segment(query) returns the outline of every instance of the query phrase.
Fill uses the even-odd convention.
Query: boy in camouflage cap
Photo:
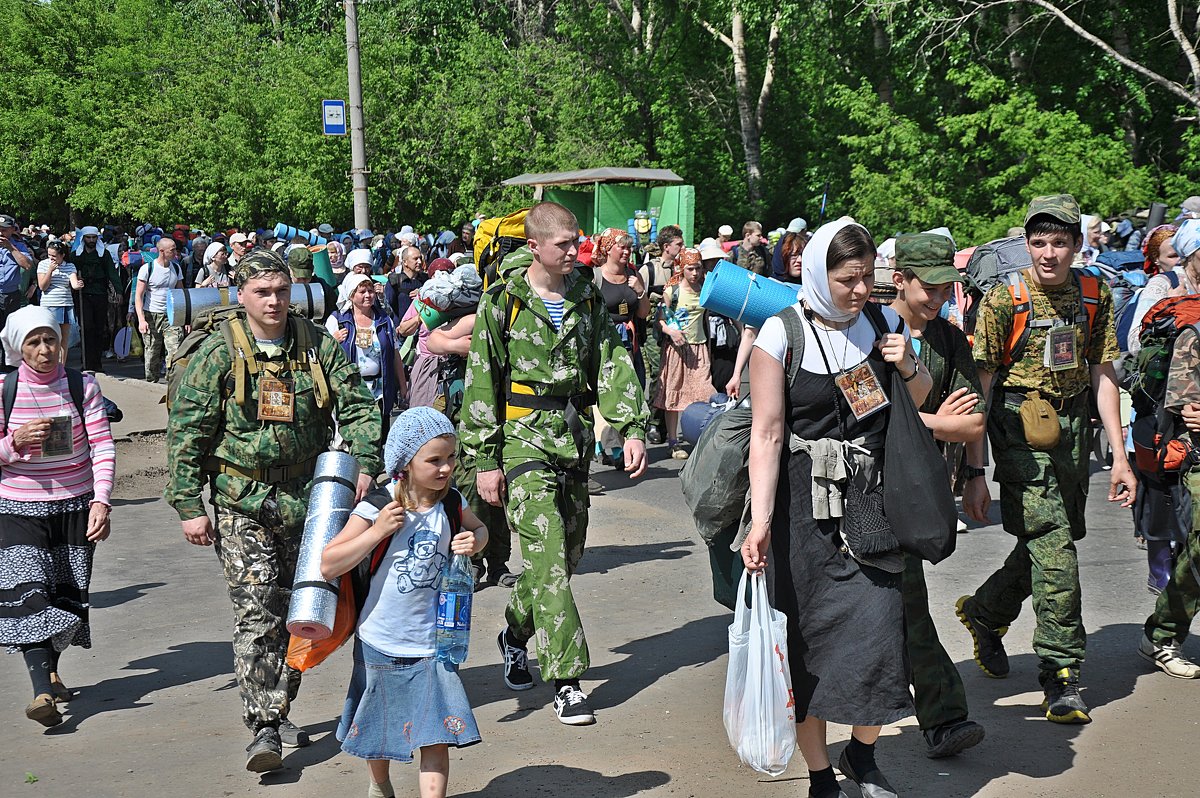
[[[316,457],[329,448],[335,421],[362,470],[357,487],[360,499],[382,469],[379,454],[381,419],[371,395],[335,340],[320,327],[288,311],[291,281],[288,266],[277,253],[256,249],[240,259],[234,272],[244,313],[222,322],[195,351],[182,375],[168,418],[167,439],[169,480],[164,497],[179,514],[186,540],[195,545],[215,545],[235,610],[234,665],[244,707],[244,722],[255,736],[247,750],[246,769],[259,773],[282,766],[281,745],[307,745],[308,735],[287,718],[299,687],[299,672],[285,666],[289,638],[286,619]],[[201,491],[208,484],[216,518],[215,530],[205,510]],[[238,343],[236,357],[225,335]]]
[[[1006,561],[976,592],[957,601],[957,614],[973,637],[976,662],[988,677],[1005,678],[1010,668],[1001,638],[1018,615],[1025,597],[1032,596],[1036,622],[1032,647],[1038,656],[1046,719],[1060,723],[1087,723],[1092,719],[1079,691],[1080,666],[1086,654],[1076,544],[1084,535],[1092,432],[1088,400],[1092,394],[1109,440],[1122,441],[1118,389],[1113,363],[1119,354],[1114,326],[1112,296],[1106,284],[1070,266],[1083,243],[1078,205],[1070,194],[1034,198],[1023,224],[1032,265],[1012,284],[997,284],[980,302],[973,353],[985,396],[991,396],[988,423],[1004,528],[1018,540]],[[1114,447],[1108,500],[1130,507],[1137,485],[1122,446]],[[968,516],[985,523],[991,496],[976,488],[963,497]],[[1022,422],[1022,405],[1044,398],[1057,414],[1039,427],[1034,413]],[[968,463],[976,469],[983,468],[983,446],[968,446]],[[1059,431],[1057,444],[1040,441],[1036,429]]]
[[[891,276],[897,297],[890,305],[911,329],[913,349],[929,370],[934,386],[918,411],[940,446],[981,440],[985,428],[980,388],[969,342],[963,332],[939,315],[962,276],[954,266],[955,247],[950,238],[933,232],[898,236],[895,248],[895,270]],[[960,674],[939,640],[930,612],[921,558],[905,554],[901,585],[905,612],[906,646],[917,717],[931,758],[949,757],[981,742],[985,734],[982,725],[968,719],[968,704]]]

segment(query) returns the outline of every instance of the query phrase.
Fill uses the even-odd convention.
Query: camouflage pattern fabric
[[[291,280],[291,271],[287,263],[278,253],[268,249],[256,248],[240,259],[232,269],[232,275],[237,286],[244,286],[247,280],[264,274],[279,273]]]
[[[1078,203],[1071,194],[1060,194],[1035,197],[1031,202],[1026,215],[1024,224],[1027,226],[1034,217],[1041,215],[1048,215],[1066,225],[1078,226],[1081,222],[1081,213]]]
[[[1170,364],[1163,406],[1168,410],[1177,414],[1189,403],[1200,403],[1200,339],[1193,328],[1184,328],[1177,336]]]
[[[1032,595],[1036,624],[1032,643],[1043,673],[1078,667],[1084,656],[1086,639],[1081,616],[1081,595],[1075,542],[1086,534],[1084,511],[1088,487],[1088,455],[1092,441],[1086,401],[1079,401],[1059,414],[1061,441],[1052,452],[1032,451],[1027,444],[1017,410],[998,401],[989,416],[989,435],[1000,493],[1001,514],[1005,530],[1017,538],[1014,548],[1002,566],[985,581],[968,602],[969,610],[992,629],[1010,625],[1017,617],[1025,599]]]
[[[520,535],[523,555],[523,569],[511,594],[505,615],[509,627],[517,638],[523,640],[534,638],[539,668],[543,680],[578,678],[589,668],[590,658],[582,624],[569,582],[583,554],[588,520],[589,498],[585,480],[560,480],[554,473],[540,469],[519,475],[508,487],[507,509],[511,525]],[[525,461],[506,459],[506,471]]]
[[[942,403],[951,393],[964,387],[982,398],[982,390],[968,340],[962,331],[944,319],[936,318],[928,322],[920,338],[920,351],[918,356],[930,371],[933,388],[919,409],[922,412],[935,414]],[[986,403],[981,400],[974,406],[973,413],[984,413]]]
[[[968,717],[967,699],[962,680],[953,661],[944,649],[929,611],[928,595],[921,558],[905,554],[901,583],[901,588],[905,617],[906,645],[910,682],[913,687],[915,709],[920,729],[927,730]]]
[[[172,333],[165,313],[146,312],[145,315],[149,330],[143,337],[144,343],[144,374],[146,381],[154,382],[162,377],[164,362],[169,362],[181,339]]]
[[[745,248],[739,247],[739,251],[736,263],[736,265],[761,276],[771,276],[771,270],[770,266],[759,251],[755,248]]]
[[[899,235],[895,244],[895,269],[906,269],[914,272],[919,279],[930,285],[938,285],[954,282],[964,282],[964,277],[954,266],[955,249],[952,241],[945,236],[933,233]]]
[[[235,628],[233,639],[234,669],[244,707],[244,723],[254,732],[265,726],[277,726],[281,718],[287,717],[290,705],[299,690],[300,672],[286,666],[286,655],[290,637],[285,625],[303,527],[265,527],[252,518],[218,508],[217,515],[215,550],[223,568],[230,598],[234,605]]]
[[[1163,644],[1174,640],[1182,644],[1189,634],[1190,625],[1200,607],[1200,584],[1197,580],[1197,572],[1200,566],[1200,501],[1192,501],[1192,529],[1184,549],[1178,553],[1167,586],[1157,599],[1154,611],[1144,624],[1145,634],[1156,644]],[[1185,475],[1186,487],[1193,497],[1200,497],[1200,470],[1194,469]]]
[[[541,299],[530,288],[524,268],[506,272],[506,282],[484,292],[476,319],[468,361],[462,412],[461,441],[480,472],[501,468],[507,473],[534,460],[546,465],[514,478],[508,486],[508,521],[522,542],[523,571],[511,596],[506,616],[513,631],[521,640],[536,636],[542,678],[574,678],[588,667],[587,647],[568,581],[583,552],[587,521],[586,473],[594,445],[591,412],[579,412],[585,440],[574,440],[562,410],[533,410],[519,418],[501,418],[508,386],[504,384],[506,363],[511,366],[511,378],[534,388],[539,395],[566,397],[586,393],[594,378],[600,413],[627,439],[645,439],[646,405],[630,357],[620,341],[591,280],[577,272],[567,277],[561,330],[554,330]],[[519,312],[509,325],[506,292],[519,300]]]
[[[1039,390],[1044,398],[1063,399],[1077,396],[1090,386],[1090,365],[1114,361],[1120,355],[1114,326],[1112,294],[1107,285],[1101,282],[1099,286],[1099,302],[1088,347],[1084,349],[1085,323],[1074,324],[1078,366],[1073,369],[1053,373],[1042,363],[1049,329],[1032,327],[1022,358],[1011,366],[1004,381],[1007,388]],[[979,369],[994,373],[1001,372],[1003,357],[1014,314],[1012,297],[1006,285],[993,286],[981,301],[976,326],[973,355]],[[1044,287],[1032,282],[1026,269],[1022,274],[1032,302],[1031,320],[1074,319],[1081,311],[1079,290],[1071,278],[1059,286]]]
[[[210,474],[204,470],[206,458],[213,456],[250,470],[304,463],[327,450],[332,436],[332,417],[317,406],[312,371],[287,371],[285,354],[296,346],[291,322],[281,351],[270,356],[260,350],[246,321],[234,318],[233,323],[243,325],[254,351],[248,355],[255,358],[262,369],[258,375],[248,375],[246,406],[238,406],[232,395],[232,359],[222,333],[216,329],[193,355],[182,377],[168,422],[167,436],[169,480],[164,496],[184,521],[205,514],[200,490],[212,478],[214,505],[269,522],[277,515],[285,527],[302,525],[306,514],[307,480],[276,486],[229,474]],[[340,433],[365,474],[376,476],[383,470],[379,450],[382,417],[355,367],[345,356],[339,344],[321,327],[311,330],[333,397],[333,414],[338,420]],[[295,402],[293,422],[262,422],[257,419],[258,384],[262,375],[271,373],[294,380]],[[309,321],[293,317],[295,323],[312,325]],[[262,507],[270,497],[279,509],[272,506]]]

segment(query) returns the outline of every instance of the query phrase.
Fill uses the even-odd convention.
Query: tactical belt
[[[262,469],[246,468],[216,457],[208,457],[202,467],[203,472],[225,474],[266,484],[277,484],[286,483],[304,477],[310,477],[315,470],[316,458],[311,458],[302,462],[288,465],[274,466]]]
[[[1087,389],[1074,396],[1067,398],[1053,398],[1043,395],[1041,398],[1052,406],[1056,412],[1061,413],[1067,412],[1080,406],[1086,404],[1089,394]],[[1019,409],[1027,397],[1028,393],[1035,389],[1016,389],[1004,388],[1002,390],[1004,405],[1010,408]]]
[[[564,413],[564,419],[580,457],[587,457],[588,440],[580,413],[598,402],[596,394],[591,391],[585,393],[568,396],[556,396],[534,395],[530,387],[514,382],[510,382],[506,402],[506,418],[512,419],[523,417],[533,410],[546,410]]]

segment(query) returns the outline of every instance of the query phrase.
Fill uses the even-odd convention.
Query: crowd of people
[[[90,646],[87,592],[94,546],[107,536],[115,453],[94,372],[140,340],[147,382],[161,381],[170,367],[167,500],[178,513],[187,542],[215,548],[235,611],[234,664],[249,732],[246,769],[262,773],[282,766],[282,748],[308,744],[308,734],[288,719],[302,675],[289,661],[286,617],[317,456],[332,446],[352,455],[361,467],[352,519],[324,552],[321,572],[332,579],[372,559],[369,594],[360,610],[351,682],[337,735],[346,751],[369,761],[370,797],[392,797],[388,761],[421,758],[421,795],[446,795],[450,749],[481,740],[455,666],[436,657],[437,566],[459,553],[473,557],[476,583],[512,589],[497,642],[508,689],[532,689],[531,642],[559,722],[584,726],[596,720],[582,683],[590,664],[586,635],[570,583],[586,545],[593,466],[643,474],[648,442],[686,461],[679,418],[693,403],[754,395],[748,518],[738,548],[745,569],[766,572],[772,605],[786,613],[798,746],[810,772],[810,796],[841,796],[825,742],[828,721],[854,727],[837,767],[872,797],[896,795],[873,755],[881,728],[915,713],[932,758],[955,755],[982,741],[985,729],[970,717],[962,680],[934,630],[921,562],[877,523],[887,450],[894,373],[949,462],[968,517],[987,523],[991,500],[984,466],[994,465],[1002,522],[1015,544],[996,572],[954,607],[986,676],[1008,676],[1004,633],[1031,596],[1044,716],[1055,723],[1091,722],[1079,685],[1085,649],[1076,544],[1086,532],[1084,511],[1094,433],[1125,442],[1132,419],[1122,399],[1142,341],[1141,320],[1164,300],[1200,291],[1200,198],[1190,198],[1174,223],[1140,231],[1129,218],[1112,225],[1085,215],[1066,194],[1034,198],[1016,235],[1031,265],[973,299],[964,290],[959,248],[945,228],[877,240],[849,217],[810,230],[801,217],[770,233],[753,220],[687,246],[679,226],[663,226],[648,247],[616,227],[583,237],[574,214],[560,204],[540,202],[525,215],[525,245],[506,256],[490,286],[471,281],[475,223],[437,235],[359,230],[337,236],[328,224],[281,242],[271,232],[94,228],[56,236],[0,214],[0,330],[8,361],[0,471],[0,598],[16,609],[0,620],[0,642],[22,652],[34,687],[27,717],[53,727],[71,696],[58,674],[59,655],[70,645]],[[1133,508],[1135,539],[1147,549],[1150,589],[1161,594],[1137,650],[1157,667],[1180,679],[1200,676],[1180,647],[1199,603],[1197,515],[1167,534],[1158,525],[1163,488],[1134,469],[1131,444],[1112,447],[1108,500]],[[798,302],[755,328],[707,309],[699,301],[707,276],[720,261],[796,286]],[[1170,363],[1166,410],[1179,419],[1179,439],[1200,430],[1200,335],[1182,332]],[[170,290],[232,287],[239,303],[189,329],[166,317]],[[1145,279],[1122,300],[1104,255],[1133,246]],[[299,286],[321,281],[333,302],[322,319],[288,309]],[[436,282],[471,299],[431,316],[428,289]],[[65,368],[67,351],[78,334],[84,372]],[[1117,334],[1126,306],[1134,319],[1127,343]],[[508,570],[514,537],[520,542],[520,574]],[[1190,489],[1200,473],[1184,469],[1175,488]]]

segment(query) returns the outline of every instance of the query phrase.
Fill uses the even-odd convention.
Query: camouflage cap
[[[300,278],[311,278],[314,270],[312,255],[311,251],[305,246],[297,246],[292,248],[287,257],[288,266],[290,267],[293,277]]]
[[[1035,197],[1031,202],[1025,218],[1024,225],[1027,226],[1034,217],[1041,215],[1049,216],[1065,225],[1074,226],[1080,225],[1081,217],[1079,205],[1073,196],[1069,194],[1060,194]]]
[[[250,279],[264,274],[277,273],[284,275],[290,279],[291,273],[287,264],[276,252],[265,249],[255,249],[239,260],[234,270],[234,276],[238,286],[243,286]]]
[[[895,268],[911,270],[923,283],[934,285],[964,281],[963,275],[954,267],[955,248],[952,241],[944,235],[934,233],[904,234],[895,240]]]

